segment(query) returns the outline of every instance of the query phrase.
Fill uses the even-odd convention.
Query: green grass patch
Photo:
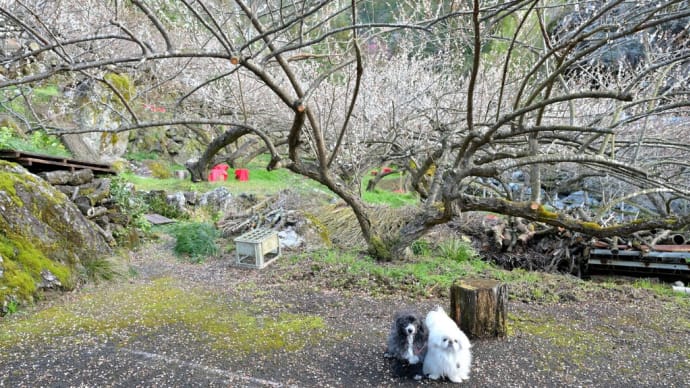
[[[633,287],[634,287],[651,291],[656,294],[661,296],[677,298],[682,299],[686,299],[690,301],[690,294],[687,294],[675,292],[669,284],[661,282],[648,279],[638,279],[633,282]]]
[[[41,130],[35,131],[28,137],[24,137],[20,136],[11,128],[4,126],[0,128],[0,149],[8,149],[54,156],[71,157],[69,151],[65,148],[60,139]]]
[[[51,97],[55,97],[60,95],[59,88],[55,85],[46,85],[48,86],[33,88],[33,95],[41,102],[49,102]]]
[[[382,190],[376,190],[372,191],[362,191],[362,197],[366,202],[374,204],[385,204],[394,207],[401,207],[407,205],[418,203],[418,197],[413,193],[399,193]]]
[[[239,181],[234,179],[234,170],[229,170],[228,181],[204,182],[192,182],[187,179],[168,178],[164,179],[138,176],[130,172],[126,172],[121,174],[126,180],[134,184],[138,190],[149,191],[153,190],[178,191],[187,191],[208,192],[220,187],[225,187],[233,194],[245,193],[249,194],[270,195],[286,189],[294,189],[307,191],[322,186],[315,182],[282,169],[267,172],[264,168],[249,169],[249,181]]]
[[[87,278],[95,282],[103,280],[108,281],[128,276],[130,269],[124,263],[122,259],[114,256],[110,257],[95,257],[82,260],[82,264]]]
[[[531,284],[537,284],[543,281],[544,277],[542,273],[537,272],[533,271],[529,271],[519,268],[508,271],[509,270],[499,270],[494,272],[493,276],[498,280],[509,283],[514,282],[519,282]]]
[[[476,254],[470,244],[457,238],[451,238],[440,243],[438,247],[438,252],[441,257],[449,260],[461,262],[470,260],[476,256]]]
[[[228,181],[206,182],[192,182],[187,179],[142,177],[129,172],[120,173],[124,178],[135,185],[138,190],[149,191],[153,190],[178,191],[188,191],[207,192],[221,186],[226,188],[233,194],[247,193],[265,196],[274,194],[286,189],[291,189],[306,193],[312,193],[316,191],[333,195],[326,187],[310,179],[293,173],[286,169],[279,169],[270,171],[266,171],[267,154],[254,160],[245,167],[249,172],[249,179],[245,181],[235,180],[234,169],[228,169]],[[399,193],[383,190],[376,190],[372,192],[363,191],[363,198],[366,202],[374,204],[383,204],[393,207],[399,207],[418,203],[418,197],[413,193]],[[146,153],[127,154],[128,158],[142,162],[156,159]],[[172,169],[182,169],[178,166],[173,166]]]
[[[157,178],[140,176],[129,172],[123,172],[119,174],[126,182],[134,184],[138,191],[144,191],[158,190],[173,191],[205,191],[201,189],[204,187],[203,183],[194,183],[188,180],[182,180],[174,178],[161,179]]]
[[[452,284],[460,278],[484,278],[497,280],[508,285],[509,299],[542,303],[551,303],[566,302],[585,298],[587,292],[582,285],[588,284],[581,279],[555,274],[550,274],[517,269],[509,271],[500,268],[477,255],[468,244],[461,240],[449,243],[444,249],[442,244],[434,248],[423,239],[412,245],[416,256],[404,261],[380,262],[356,252],[327,250],[295,256],[279,265],[293,266],[285,269],[288,276],[308,278],[320,286],[354,290],[371,293],[375,295],[405,294],[411,297],[447,297]]]
[[[494,268],[491,264],[481,260],[474,254],[470,260],[451,260],[438,256],[420,256],[404,262],[378,262],[368,256],[361,256],[353,252],[337,252],[329,250],[292,257],[291,264],[305,260],[310,262],[308,266],[299,265],[300,268],[306,268],[313,273],[329,287],[361,290],[375,294],[397,294],[401,292],[414,296],[447,295],[452,284],[459,278],[483,275],[487,271]]]

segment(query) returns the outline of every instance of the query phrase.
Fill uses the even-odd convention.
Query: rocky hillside
[[[0,161],[0,313],[6,313],[8,309],[21,303],[31,302],[42,290],[51,288],[68,289],[75,288],[88,272],[88,267],[111,254],[111,249],[106,239],[91,222],[84,217],[78,207],[64,194],[39,177],[30,173],[22,167],[13,163]]]

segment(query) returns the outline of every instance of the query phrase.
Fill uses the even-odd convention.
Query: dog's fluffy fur
[[[393,359],[393,373],[397,376],[403,377],[404,376],[417,378],[421,378],[421,368],[427,348],[428,330],[422,316],[414,311],[405,310],[397,312],[394,317],[388,337],[387,346],[385,357]]]
[[[425,319],[425,323],[429,330],[428,349],[423,364],[423,373],[431,379],[435,380],[446,376],[450,381],[458,383],[469,378],[471,362],[470,340],[440,306],[428,313]]]

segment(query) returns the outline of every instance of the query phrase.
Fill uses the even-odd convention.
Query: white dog
[[[471,344],[468,338],[440,306],[428,313],[425,319],[425,323],[429,330],[428,349],[423,364],[423,373],[433,380],[446,376],[450,381],[458,383],[469,378],[471,359]]]

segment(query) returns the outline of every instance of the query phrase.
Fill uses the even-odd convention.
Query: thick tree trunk
[[[198,182],[206,180],[210,164],[215,156],[221,149],[237,140],[241,137],[251,132],[248,128],[240,127],[232,127],[220,136],[216,138],[211,142],[198,160],[194,162],[188,162],[185,166],[190,173],[192,182]]]
[[[450,315],[465,333],[471,338],[493,338],[506,336],[507,332],[506,318],[507,302],[507,286],[496,281],[485,279],[458,280],[451,287],[451,300]]]
[[[409,249],[410,245],[430,231],[434,226],[445,223],[450,220],[449,214],[438,212],[436,209],[430,208],[423,212],[418,213],[407,222],[398,232],[395,240],[391,242],[390,252],[390,256],[389,260],[405,260],[409,255]]]

